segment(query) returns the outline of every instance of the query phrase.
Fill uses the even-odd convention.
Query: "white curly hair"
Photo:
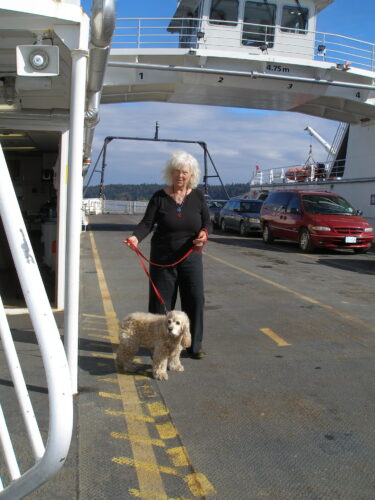
[[[165,182],[168,186],[172,186],[172,172],[175,170],[179,170],[188,167],[191,174],[187,187],[193,189],[197,187],[199,183],[200,177],[200,170],[198,162],[195,157],[188,153],[184,151],[175,151],[167,162],[164,170],[163,171],[163,178]]]

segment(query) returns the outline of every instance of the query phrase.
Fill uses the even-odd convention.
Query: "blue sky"
[[[102,105],[100,109],[101,118],[94,137],[93,158],[95,162],[105,137],[112,135],[154,137],[156,120],[160,124],[159,137],[164,138],[198,140],[206,142],[223,182],[248,182],[257,164],[267,168],[304,163],[311,143],[315,159],[324,161],[326,153],[319,143],[310,137],[304,129],[308,124],[318,131],[328,142],[332,142],[338,123],[295,113],[263,111],[166,103],[138,103],[132,104]],[[108,149],[105,183],[138,183],[161,182],[161,171],[167,158],[177,146],[164,143],[155,144],[132,141],[115,141]],[[337,0],[319,14],[317,31],[336,33],[375,43],[374,27],[375,11],[375,0]],[[171,17],[174,12],[177,0],[143,0],[136,2],[117,0],[117,17]],[[187,149],[202,162],[201,149],[194,146]],[[91,1],[85,0],[81,4],[89,15]],[[95,174],[90,185],[99,184],[99,174]]]

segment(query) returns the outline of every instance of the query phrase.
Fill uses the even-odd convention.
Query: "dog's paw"
[[[158,380],[168,380],[168,374],[166,372],[160,371],[156,371],[158,372],[154,372],[154,378]]]
[[[182,364],[172,364],[169,366],[169,370],[172,371],[180,372],[184,371],[184,368]]]

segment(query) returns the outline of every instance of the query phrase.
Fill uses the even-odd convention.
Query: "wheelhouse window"
[[[210,15],[210,23],[215,24],[219,24],[233,26],[237,25],[238,19],[239,0],[212,0]]]
[[[242,39],[242,44],[248,46],[270,48],[268,47],[273,47],[274,41],[276,7],[276,5],[264,1],[260,2],[250,1],[246,1],[244,13],[244,21]]]
[[[293,33],[306,34],[308,23],[308,9],[297,6],[292,7],[290,6],[284,6],[282,12],[281,27],[281,31]]]

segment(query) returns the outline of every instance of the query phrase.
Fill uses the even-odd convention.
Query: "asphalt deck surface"
[[[155,381],[150,374],[151,361],[147,352],[141,350],[137,358],[139,368],[135,374],[117,374],[114,360],[119,320],[128,313],[147,308],[148,281],[134,254],[121,243],[140,218],[133,216],[91,216],[88,231],[82,234],[79,375],[79,393],[75,398],[75,430],[67,462],[55,478],[27,497],[31,499],[81,500],[174,499],[216,498],[222,500],[374,500],[375,414],[374,360],[375,330],[374,296],[375,254],[355,255],[349,252],[320,252],[304,255],[292,244],[281,242],[266,247],[259,237],[246,238],[217,230],[211,237],[204,254],[206,307],[204,346],[208,354],[202,361],[183,357],[184,373],[171,372],[168,381]],[[44,437],[48,430],[48,406],[46,385],[32,326],[25,315],[8,317],[35,410]],[[0,399],[24,470],[31,462],[11,383],[0,350]],[[57,313],[56,318],[63,336],[63,313]],[[142,251],[148,256],[148,240],[141,244]],[[0,473],[7,482],[3,463],[0,459]]]

